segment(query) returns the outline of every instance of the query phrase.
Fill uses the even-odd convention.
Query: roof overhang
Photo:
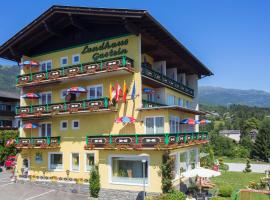
[[[193,109],[185,108],[178,106],[157,106],[157,107],[141,108],[137,109],[140,111],[158,110],[168,110],[166,109],[174,110],[187,113],[198,115],[204,115],[207,113],[200,111],[198,111]]]
[[[150,47],[151,51],[162,49],[160,52],[170,52],[170,56],[167,57],[168,62],[172,64],[182,65],[190,70],[189,73],[196,73],[200,77],[213,75],[214,74],[193,55],[173,36],[158,22],[145,10],[118,9],[98,8],[63,6],[53,6],[16,34],[1,46],[0,47],[0,57],[19,62],[22,55],[30,49],[51,37],[57,36],[61,37],[61,30],[66,26],[71,26],[82,31],[85,29],[85,24],[93,23],[104,24],[120,24],[129,32],[135,34],[142,34],[142,47],[145,41],[149,41],[155,45]],[[145,48],[145,52],[149,46]]]

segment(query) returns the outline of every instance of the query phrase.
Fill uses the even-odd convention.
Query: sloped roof
[[[68,23],[78,28],[82,28],[80,18],[84,17],[84,23],[98,22],[102,23],[106,22],[123,24],[127,31],[134,33],[141,33],[143,38],[147,38],[154,39],[158,44],[151,49],[159,49],[160,46],[165,47],[170,50],[175,57],[176,61],[180,60],[180,57],[189,63],[190,68],[194,68],[194,71],[201,76],[208,76],[214,74],[193,55],[173,36],[158,22],[145,10],[120,9],[102,8],[77,7],[71,6],[53,6],[47,10],[36,19],[24,28],[3,44],[0,48],[0,57],[15,61],[19,61],[21,56],[30,49],[49,38],[58,34],[58,30],[60,29]]]
[[[0,98],[15,99],[19,100],[20,99],[20,95],[18,93],[12,92],[0,91]]]

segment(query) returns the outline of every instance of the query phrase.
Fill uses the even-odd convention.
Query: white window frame
[[[73,172],[78,172],[79,174],[80,170],[80,153],[78,152],[71,152],[70,155],[70,171]],[[73,169],[72,156],[74,154],[78,154],[79,158],[78,170],[73,170],[72,167]]]
[[[80,120],[72,120],[72,129],[75,130],[79,130],[80,128]],[[74,127],[74,122],[78,122],[78,127]]]
[[[38,64],[40,64],[39,70],[42,71],[42,64],[44,64],[45,62],[46,66],[46,70],[45,71],[47,70],[47,63],[51,62],[49,63],[51,63],[51,69],[53,69],[53,65],[52,60],[45,60],[43,61],[42,61]]]
[[[39,137],[42,137],[42,125],[44,124],[50,124],[51,126],[51,136],[50,137],[52,137],[52,122],[41,122],[43,123],[39,123]],[[46,135],[47,135],[47,125],[46,126]],[[44,136],[47,137],[49,136]]]
[[[68,64],[68,56],[63,56],[65,57],[61,57],[60,60],[60,66],[67,66]],[[65,59],[67,60],[67,63],[65,64],[64,65],[62,61]]]
[[[94,157],[94,165],[92,166],[95,166],[96,161],[95,157],[96,159],[96,156],[94,152],[86,152],[84,155],[84,170],[85,172],[89,172],[92,170],[87,170],[87,154],[92,154]]]
[[[51,171],[56,171],[60,172],[64,171],[64,153],[62,152],[48,152],[48,170]],[[52,157],[49,157],[53,154],[57,154],[62,155],[62,169],[51,169],[51,159],[50,158]]]
[[[61,120],[60,123],[60,130],[63,131],[67,131],[68,129],[68,120]],[[65,128],[62,127],[62,125],[63,123],[67,123],[67,127]]]
[[[146,187],[150,186],[150,156],[141,156],[135,155],[117,154],[113,154],[108,156],[108,171],[109,183],[111,184],[126,185],[143,186],[143,184],[137,183],[118,182],[113,182],[112,179],[112,158],[117,157],[127,158],[127,160],[141,160],[145,159],[146,160],[148,164],[147,173],[148,174],[147,183],[145,185]]]
[[[161,133],[157,133],[156,130],[156,119],[155,118],[162,117],[163,119],[163,128],[165,133],[165,117],[163,116],[146,116],[144,122],[144,128],[145,126],[144,130],[145,134],[159,134]],[[154,129],[154,133],[146,133],[146,128],[147,130],[146,124],[146,120],[149,118],[154,118]]]
[[[45,91],[47,92],[42,92],[38,94],[41,96],[44,94],[46,95],[49,94],[51,95],[51,104],[52,102],[52,91]],[[39,104],[42,104],[42,98],[39,98]],[[46,103],[48,99],[47,98],[46,96]]]
[[[93,88],[101,87],[102,89],[102,95],[100,96],[103,97],[104,93],[104,89],[103,84],[99,84],[97,85],[91,85],[87,87],[87,99],[90,99],[90,89]],[[97,89],[95,89],[95,98],[101,98],[99,97],[97,97]]]
[[[176,133],[180,132],[181,126],[180,128],[180,124],[181,118],[179,116],[171,115],[169,117],[169,123],[170,133]],[[174,121],[175,123],[175,129],[176,131],[175,132],[171,130],[171,121]]]
[[[80,62],[80,54],[76,54],[72,55],[72,64],[79,64]],[[77,55],[79,57],[79,61],[78,62],[74,62],[74,59]]]

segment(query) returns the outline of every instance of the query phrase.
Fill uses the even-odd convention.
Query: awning
[[[204,168],[200,167],[198,168],[196,168],[183,173],[182,174],[183,177],[187,177],[189,178],[196,177],[196,176],[208,178],[218,176],[222,175],[221,174],[220,172],[209,169]]]

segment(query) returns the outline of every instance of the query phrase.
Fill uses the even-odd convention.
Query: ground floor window
[[[80,153],[71,153],[71,171],[79,172],[80,170],[79,154]]]
[[[61,153],[49,153],[49,169],[52,170],[63,170],[63,154]]]
[[[94,165],[94,153],[86,153],[86,163],[85,167],[86,171],[91,171]]]
[[[145,179],[145,184],[149,183],[148,182],[148,166],[149,164],[148,159],[143,158],[147,161],[144,163],[141,161],[144,159],[137,156],[132,156],[128,157],[111,157],[111,181],[114,183],[133,184],[137,184],[142,185]]]

